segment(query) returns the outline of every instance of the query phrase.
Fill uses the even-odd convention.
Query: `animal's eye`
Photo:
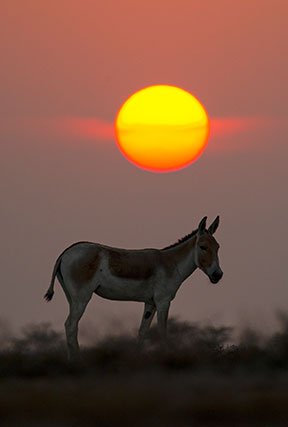
[[[208,249],[204,246],[200,246],[200,249],[204,251],[206,251]]]

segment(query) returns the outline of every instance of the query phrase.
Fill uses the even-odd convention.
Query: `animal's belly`
[[[95,291],[96,294],[104,298],[114,300],[131,301],[148,302],[153,300],[153,290],[151,284],[147,283],[132,281],[128,280],[124,282],[121,281],[117,283],[100,284]]]

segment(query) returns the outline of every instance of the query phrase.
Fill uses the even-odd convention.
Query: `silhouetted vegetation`
[[[251,329],[243,330],[237,343],[233,338],[233,329],[226,327],[201,326],[171,319],[169,323],[169,339],[166,344],[160,343],[156,327],[152,328],[149,336],[141,347],[135,338],[127,335],[110,336],[88,347],[82,349],[81,358],[77,363],[67,363],[65,341],[62,334],[53,330],[49,324],[26,327],[20,337],[16,338],[3,329],[0,333],[2,344],[0,351],[0,425],[74,426],[149,425],[161,426],[260,425],[286,426],[288,421],[288,318],[281,314],[281,328],[268,338]]]

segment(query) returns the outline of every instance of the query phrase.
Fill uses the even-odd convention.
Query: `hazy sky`
[[[204,0],[200,2],[188,0],[104,0],[48,0],[8,0],[0,4],[0,36],[1,169],[1,268],[0,317],[8,319],[16,329],[30,322],[51,321],[56,328],[61,327],[67,315],[68,305],[58,283],[53,301],[47,305],[43,300],[56,258],[65,247],[78,240],[89,240],[126,248],[164,247],[193,230],[205,214],[211,222],[219,213],[222,223],[216,236],[220,244],[220,258],[224,276],[221,284],[214,286],[199,270],[183,284],[172,305],[171,314],[190,321],[211,320],[215,322],[235,323],[243,320],[254,321],[268,329],[277,308],[286,310],[288,303],[287,258],[287,94],[287,18],[288,6],[286,0]],[[152,84],[170,84],[182,87],[201,99],[213,123],[212,134],[206,151],[196,163],[181,171],[165,174],[147,172],[132,165],[119,152],[113,138],[112,127],[116,112],[125,99],[135,91]],[[81,323],[99,331],[119,321],[129,331],[139,324],[142,304],[106,301],[94,296]]]

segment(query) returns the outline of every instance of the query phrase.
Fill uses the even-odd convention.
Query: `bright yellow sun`
[[[126,158],[139,167],[156,172],[165,172],[177,170],[187,166],[201,155],[207,143],[209,134],[209,118],[202,104],[190,93],[177,87],[166,85],[155,85],[140,90],[129,97],[120,108],[115,121],[115,130],[116,138],[119,148]]]

